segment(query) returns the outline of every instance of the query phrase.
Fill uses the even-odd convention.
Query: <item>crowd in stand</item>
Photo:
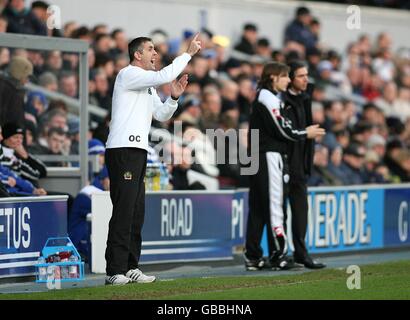
[[[301,7],[296,10],[294,19],[284,26],[284,42],[272,44],[259,30],[257,24],[250,22],[243,26],[240,39],[230,39],[206,29],[201,30],[200,37],[203,48],[200,55],[193,58],[185,72],[189,74],[189,83],[183,97],[179,98],[179,107],[173,118],[165,124],[153,121],[153,126],[168,130],[183,140],[183,144],[171,143],[166,146],[171,158],[179,155],[194,155],[197,162],[189,163],[186,156],[177,164],[168,166],[174,189],[204,188],[200,183],[190,184],[185,175],[189,169],[217,179],[221,188],[247,187],[247,179],[240,174],[240,163],[217,163],[215,144],[206,134],[207,129],[233,130],[238,133],[239,141],[233,148],[226,148],[226,160],[236,151],[235,158],[247,145],[246,133],[250,111],[264,63],[273,60],[287,63],[294,60],[305,60],[309,68],[310,81],[316,86],[313,95],[313,120],[327,130],[324,138],[316,142],[313,172],[308,184],[313,186],[405,182],[410,181],[410,47],[394,51],[389,33],[380,33],[376,38],[363,33],[356,41],[346,44],[346,50],[340,53],[321,42],[321,23],[308,8]],[[57,51],[44,52],[0,47],[0,124],[9,136],[9,129],[23,139],[20,146],[26,154],[35,159],[35,155],[63,155],[78,154],[79,134],[79,118],[70,113],[65,101],[49,99],[43,92],[24,89],[24,85],[29,81],[45,88],[72,98],[79,97],[78,55]],[[107,111],[108,115],[104,119],[91,115],[89,138],[105,143],[107,138],[113,86],[117,72],[128,65],[128,35],[119,28],[111,30],[105,23],[91,27],[68,21],[61,30],[46,28],[48,3],[41,1],[33,2],[31,8],[26,8],[24,0],[0,0],[0,31],[86,40],[89,44],[88,56],[89,68],[89,103]],[[194,31],[184,29],[180,38],[171,39],[164,30],[156,29],[149,34],[155,45],[158,56],[155,62],[158,70],[167,65],[180,53],[184,51]],[[7,169],[2,183],[13,193],[16,178],[27,178],[2,159],[0,170]],[[164,100],[170,95],[169,86],[163,86],[157,91]],[[76,164],[68,161],[55,161],[46,165],[70,166]],[[2,142],[3,149],[10,148],[7,137]],[[47,171],[39,170],[36,179],[45,175]],[[21,162],[21,152],[15,149],[15,154]],[[34,183],[32,193],[39,192]],[[176,125],[176,120],[181,121],[182,125]]]

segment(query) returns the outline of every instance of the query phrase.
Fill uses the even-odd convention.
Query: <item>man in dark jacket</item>
[[[294,20],[286,27],[284,38],[284,43],[293,42],[299,43],[305,47],[305,49],[310,49],[317,46],[316,45],[317,40],[315,36],[310,30],[309,26],[312,19],[309,9],[305,7],[300,7],[296,9],[296,16]]]
[[[294,254],[295,262],[302,264],[307,268],[317,269],[325,267],[324,264],[316,262],[309,256],[305,241],[308,217],[307,186],[307,177],[311,172],[314,149],[313,151],[314,139],[305,139],[296,141],[291,143],[289,155],[289,170],[290,174],[289,191],[289,198],[292,215],[292,231],[294,247]],[[308,84],[308,71],[306,66],[303,62],[295,61],[289,64],[290,69],[289,76],[291,80],[290,84],[284,96],[286,114],[291,121],[294,128],[300,130],[312,124],[311,95],[313,91],[313,85]]]
[[[0,76],[0,125],[3,125],[7,122],[14,122],[22,126],[24,125],[24,103],[25,91],[23,85],[28,81],[28,77],[33,74],[33,65],[29,60],[23,57],[14,57],[11,61],[8,70],[8,75],[4,75]]]
[[[47,36],[47,30],[46,25],[41,22],[32,12],[31,10],[25,7],[25,0],[10,0],[9,4],[5,9],[3,13],[8,19],[8,25],[7,32],[14,33],[29,34],[36,35],[40,35]]]
[[[249,23],[248,23],[244,25],[243,32],[241,39],[239,43],[235,45],[234,49],[243,53],[251,55],[255,54],[256,45],[258,36],[258,31],[256,25]]]

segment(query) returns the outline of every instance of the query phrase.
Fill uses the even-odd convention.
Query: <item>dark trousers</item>
[[[294,254],[295,258],[302,259],[308,255],[307,250],[305,242],[305,238],[307,229],[308,215],[307,186],[307,182],[305,178],[301,177],[295,177],[291,176],[289,187],[289,200],[291,208],[292,216],[292,233],[294,248],[295,249]]]
[[[105,255],[106,263],[106,275],[124,274],[131,269],[137,268],[141,251],[141,232],[144,220],[145,208],[145,189],[144,180],[146,167],[147,155],[146,150],[135,148],[114,148],[112,149],[107,149],[105,154],[107,167],[110,180],[110,196],[113,206],[112,216],[109,223],[109,230]]]
[[[246,257],[251,260],[256,260],[262,257],[264,251],[260,245],[264,228],[266,225],[267,231],[267,237],[269,256],[276,252],[280,251],[284,254],[286,243],[282,239],[278,239],[273,231],[271,217],[272,210],[276,210],[275,214],[279,213],[282,217],[284,230],[286,231],[286,205],[285,201],[288,189],[287,186],[289,184],[284,181],[283,176],[288,173],[288,168],[287,159],[283,156],[281,157],[282,161],[277,158],[273,159],[262,152],[259,157],[259,171],[254,175],[250,176],[249,205],[249,211],[246,234],[245,253]],[[280,184],[282,188],[282,192],[271,189],[271,184],[276,185]],[[282,208],[272,205],[272,201],[278,200],[282,202]]]

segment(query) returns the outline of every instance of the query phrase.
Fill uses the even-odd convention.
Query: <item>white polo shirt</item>
[[[163,104],[156,91],[155,87],[168,83],[176,79],[190,61],[191,57],[187,52],[175,58],[171,64],[159,71],[145,70],[139,67],[130,65],[122,69],[116,77],[113,94],[112,105],[112,116],[110,124],[110,130],[106,146],[106,148],[132,147],[148,150],[148,136],[153,116],[157,121],[165,121],[170,119],[178,106],[177,101],[168,98]]]

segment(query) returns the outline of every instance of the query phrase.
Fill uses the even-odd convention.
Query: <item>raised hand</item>
[[[198,40],[199,32],[195,34],[195,35],[191,41],[186,52],[192,56],[196,55],[195,54],[201,50],[201,42]]]
[[[175,80],[171,82],[171,96],[174,98],[178,98],[181,96],[185,89],[188,83],[188,76],[189,75],[185,74],[178,80]]]

